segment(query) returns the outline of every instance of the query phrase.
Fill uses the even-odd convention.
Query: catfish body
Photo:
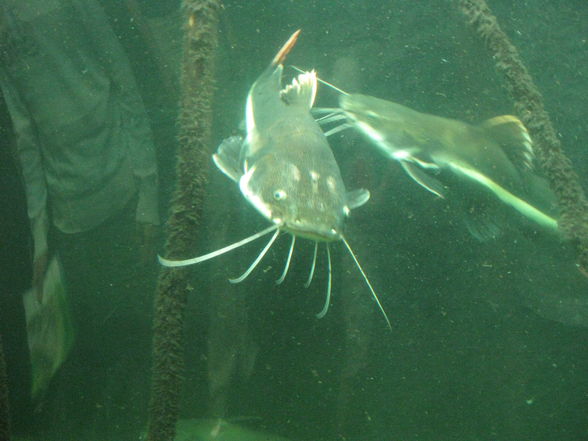
[[[391,324],[372,286],[343,234],[344,221],[352,209],[360,206],[368,201],[370,194],[365,188],[346,193],[338,165],[322,130],[310,113],[316,96],[318,79],[315,71],[303,72],[282,89],[283,61],[296,42],[300,31],[296,31],[282,47],[269,65],[251,86],[247,98],[245,113],[246,135],[227,138],[221,143],[212,159],[222,172],[237,183],[245,199],[265,218],[271,222],[271,226],[242,240],[207,254],[184,260],[172,260],[159,257],[159,262],[168,267],[187,266],[205,261],[233,250],[269,233],[275,233],[247,270],[240,276],[228,281],[238,284],[247,278],[263,258],[281,232],[291,233],[291,243],[284,270],[276,283],[281,284],[287,275],[297,236],[313,240],[315,244],[310,273],[305,286],[310,286],[314,273],[319,242],[326,243],[327,267],[327,293],[324,307],[316,316],[320,318],[326,314],[330,303],[332,276],[329,242],[340,241],[344,243],[370,290],[390,329]]]
[[[321,241],[332,241],[340,239],[345,218],[353,207],[360,205],[369,199],[369,193],[365,190],[350,195],[346,193],[337,162],[320,127],[310,113],[317,92],[317,77],[314,71],[302,73],[283,89],[281,84],[283,69],[281,62],[285,55],[282,49],[251,87],[247,98],[246,111],[246,136],[243,140],[238,137],[228,138],[219,148],[213,158],[218,167],[226,174],[238,183],[243,196],[266,218],[283,230],[299,236]]]
[[[533,172],[533,160],[534,156],[531,139],[524,125],[515,116],[507,115],[492,118],[479,125],[472,125],[456,120],[421,113],[393,102],[361,94],[347,94],[340,97],[340,107],[351,125],[366,137],[386,156],[399,162],[410,177],[429,191],[443,198],[449,193],[463,200],[475,193],[477,201],[467,200],[465,209],[473,214],[482,194],[487,200],[494,199],[494,208],[511,207],[531,222],[549,231],[557,231],[555,198],[550,191],[547,183]],[[475,236],[484,239],[494,235],[498,228],[493,224],[495,219],[477,217],[469,221],[468,226]],[[487,226],[477,227],[482,222]]]

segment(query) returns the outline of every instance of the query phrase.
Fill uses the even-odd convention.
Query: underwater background
[[[346,235],[393,323],[390,331],[355,266],[342,246],[333,245],[333,298],[329,313],[319,321],[315,316],[324,303],[326,268],[319,258],[314,284],[304,289],[313,245],[299,241],[286,282],[275,286],[289,248],[286,240],[278,241],[255,272],[239,286],[226,282],[246,268],[259,252],[259,245],[252,245],[189,269],[195,287],[189,298],[185,332],[186,357],[180,418],[224,417],[264,431],[295,440],[429,441],[444,440],[514,441],[533,440],[588,441],[588,280],[577,271],[568,244],[522,230],[506,230],[495,240],[481,242],[472,237],[452,208],[411,181],[396,163],[385,160],[359,136],[347,130],[328,138],[348,189],[369,188],[372,199],[353,213],[346,225]],[[225,1],[220,15],[211,153],[223,139],[240,131],[248,89],[292,31],[302,28],[300,39],[286,62],[304,69],[314,68],[322,78],[350,92],[358,92],[397,102],[419,111],[473,123],[515,111],[490,56],[452,1],[258,1]],[[79,433],[88,423],[58,408],[62,401],[75,401],[78,388],[69,396],[52,383],[41,407],[29,398],[30,374],[21,297],[30,282],[29,241],[24,192],[10,147],[14,134],[4,105],[1,114],[2,146],[0,150],[0,326],[8,372],[14,439],[94,440],[140,439],[142,430],[105,437],[98,428],[82,437]],[[492,1],[488,3],[534,77],[564,147],[584,185],[588,189],[586,101],[588,97],[588,4],[583,0]],[[101,1],[131,62],[152,124],[157,146],[163,214],[167,212],[173,192],[182,35],[180,1]],[[267,224],[242,197],[236,186],[211,163],[197,256],[263,229]],[[117,399],[108,404],[96,402],[96,409],[122,427],[132,414],[132,428],[147,424],[148,382],[136,382],[136,398],[128,403],[117,379],[149,375],[150,364],[131,362],[119,364],[110,379]],[[336,107],[337,93],[320,85],[317,106]],[[126,352],[124,330],[109,329],[104,328],[120,352]],[[142,32],[134,13],[140,13],[153,31],[151,40]],[[110,274],[89,265],[87,277],[108,279]],[[138,300],[137,307],[150,325],[151,315]],[[111,260],[129,261],[123,250]],[[133,279],[133,267],[118,270]],[[80,287],[69,285],[67,290],[74,296]],[[133,295],[124,307],[133,309]],[[95,312],[80,306],[88,317]],[[160,269],[154,265],[150,277]]]

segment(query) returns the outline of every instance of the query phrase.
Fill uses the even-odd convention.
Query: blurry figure
[[[33,284],[39,301],[43,296],[42,287],[50,256],[58,252],[62,261],[77,337],[72,353],[48,391],[45,402],[40,404],[51,426],[63,440],[70,431],[72,439],[83,439],[92,432],[117,433],[117,439],[127,439],[123,431],[143,422],[147,400],[150,339],[150,318],[154,272],[146,263],[154,261],[155,237],[159,220],[157,171],[152,133],[128,60],[99,4],[93,0],[5,0],[0,5],[0,85],[14,126],[17,154],[25,183],[28,210],[33,240]],[[88,433],[75,433],[77,425]]]

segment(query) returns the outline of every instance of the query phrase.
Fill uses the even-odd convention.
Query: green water
[[[344,246],[333,244],[333,294],[331,310],[321,321],[314,316],[323,306],[327,278],[324,254],[320,253],[313,285],[304,289],[312,256],[312,243],[299,240],[286,282],[277,287],[290,241],[281,238],[246,282],[234,287],[226,281],[245,270],[263,245],[252,245],[191,269],[195,289],[190,295],[186,320],[186,367],[181,410],[182,419],[222,416],[257,435],[264,439],[320,440],[397,441],[582,441],[588,439],[588,281],[576,270],[570,246],[525,229],[507,228],[499,239],[481,243],[470,236],[457,212],[410,180],[397,164],[386,160],[361,138],[348,130],[329,139],[348,189],[368,188],[373,196],[367,205],[353,212],[345,234],[393,322],[390,332]],[[395,101],[417,110],[473,123],[515,111],[488,54],[451,2],[377,1],[227,1],[221,13],[212,150],[224,138],[239,132],[247,90],[288,36],[299,27],[303,32],[288,61],[349,90]],[[91,330],[84,334],[40,404],[29,401],[30,375],[21,298],[30,278],[29,243],[24,192],[9,148],[13,136],[7,111],[3,108],[0,168],[0,292],[0,323],[8,366],[14,440],[139,440],[147,421],[151,313],[150,308],[158,266],[138,266],[131,230],[123,215],[85,238],[61,241],[78,272],[69,283],[78,322]],[[545,100],[546,108],[585,188],[588,184],[586,97],[588,93],[588,4],[583,0],[488,1],[503,28],[519,50]],[[148,37],[122,1],[101,1],[135,71],[157,142],[163,212],[169,207],[175,161],[175,96],[181,35],[176,1],[137,2],[150,33]],[[263,229],[267,225],[212,163],[198,256]],[[335,107],[337,94],[321,86],[318,93],[318,106]]]

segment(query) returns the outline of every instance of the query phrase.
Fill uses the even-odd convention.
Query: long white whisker
[[[276,284],[280,284],[284,281],[289,269],[290,264],[295,244],[296,236],[292,234],[292,239],[291,244],[288,255],[283,272],[279,279],[277,281],[276,279]]]
[[[244,239],[207,254],[189,259],[183,260],[171,260],[158,256],[158,260],[161,265],[168,267],[177,267],[186,266],[199,263],[213,258],[233,250],[257,239],[277,229],[278,225],[273,225],[267,228]]]
[[[329,123],[347,119],[346,115],[342,113],[331,113],[317,119],[315,121],[320,124],[329,124]]]
[[[325,137],[329,137],[330,136],[346,129],[352,127],[352,125],[347,123],[344,123],[331,129],[326,132],[324,132]]]
[[[353,252],[350,246],[346,240],[343,236],[340,237],[347,248],[350,254],[368,286],[373,296],[387,323],[389,329],[392,330],[391,324],[387,315],[383,307],[370,282]]]
[[[328,267],[328,278],[327,293],[323,309],[315,316],[320,319],[323,318],[326,314],[329,308],[331,295],[332,275],[331,264],[331,260],[329,244],[326,244],[327,255]]]
[[[236,284],[241,282],[247,278],[259,263],[265,255],[275,241],[279,234],[280,230],[276,230],[274,234],[270,240],[263,249],[258,256],[250,266],[239,278],[229,279],[230,283]]]
[[[339,113],[344,111],[340,108],[336,108],[318,107],[314,107],[310,110],[311,114],[322,114],[329,113],[327,114],[335,113]]]
[[[308,288],[312,282],[315,269],[316,261],[318,246],[318,242],[315,241],[315,244],[313,258],[309,276],[305,284],[305,288]]]

